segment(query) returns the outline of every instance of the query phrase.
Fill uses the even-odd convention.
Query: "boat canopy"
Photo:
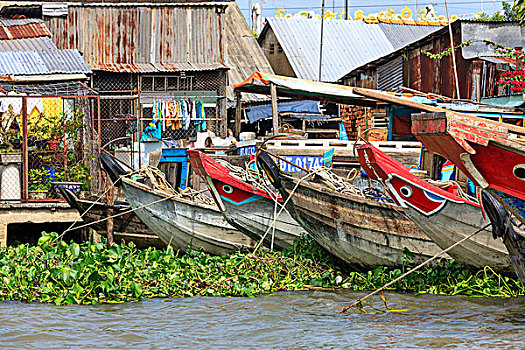
[[[302,119],[326,119],[330,116],[324,116],[319,107],[319,102],[308,100],[300,100],[300,101],[278,102],[278,112],[282,114],[284,113],[288,114],[292,117]],[[272,108],[271,104],[266,104],[262,105],[258,105],[249,107],[246,112],[246,116],[251,124],[259,120],[267,118],[272,116]]]

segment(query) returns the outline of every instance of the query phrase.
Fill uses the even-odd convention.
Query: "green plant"
[[[50,189],[51,185],[51,172],[46,169],[30,169],[28,175],[28,190],[33,191],[46,192]]]
[[[80,182],[83,184],[81,188],[82,191],[88,191],[90,188],[90,181],[89,181],[92,177],[90,173],[89,163],[77,163],[68,169],[68,177],[69,181],[76,182]]]

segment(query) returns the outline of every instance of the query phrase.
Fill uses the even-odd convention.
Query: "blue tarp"
[[[318,102],[314,101],[295,101],[293,102],[284,102],[278,103],[278,112],[281,113],[312,114],[323,115],[319,109]],[[246,114],[250,123],[253,123],[259,120],[267,118],[272,116],[272,109],[271,104],[266,104],[264,105],[252,106],[247,110]]]

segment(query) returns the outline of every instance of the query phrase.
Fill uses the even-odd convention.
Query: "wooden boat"
[[[189,248],[196,250],[201,250],[214,255],[220,255],[243,249],[249,249],[254,247],[254,241],[230,225],[224,218],[217,207],[178,197],[171,193],[151,188],[144,183],[122,176],[128,173],[109,155],[104,153],[101,157],[104,169],[108,172],[114,183],[120,183],[128,201],[140,219],[164,242],[172,246],[177,250],[185,250]]]
[[[443,250],[480,229],[491,222],[484,218],[479,204],[457,196],[452,193],[439,188],[410,173],[407,167],[384,153],[372,145],[365,145],[357,148],[360,163],[369,177],[382,183],[398,205],[404,207],[406,215]],[[513,272],[510,258],[506,248],[501,239],[493,239],[490,226],[468,240],[449,251],[449,255],[462,264],[474,270],[479,270],[489,266],[498,272],[509,273]]]
[[[412,132],[423,144],[429,151],[440,154],[451,161],[477,185],[486,189],[520,220],[525,224],[525,140],[517,138],[525,136],[525,128],[449,111],[445,112],[416,114],[412,115]]]
[[[525,128],[458,113],[448,111],[443,112],[416,114],[412,116],[412,132],[430,151],[440,154],[450,160],[476,184],[484,189],[482,200],[483,206],[488,213],[492,224],[494,234],[503,238],[510,255],[516,274],[525,283],[525,235],[522,229],[513,227],[507,210],[511,212],[521,223],[525,225],[525,142],[523,138],[525,134]],[[505,209],[499,208],[500,203]],[[491,199],[497,199],[499,204]]]
[[[277,249],[285,249],[291,247],[295,238],[306,233],[285,209],[277,218],[274,229],[267,232],[274,220],[274,212],[280,210],[283,199],[279,199],[276,206],[275,194],[249,184],[231,174],[230,170],[202,152],[195,150],[188,150],[188,155],[194,172],[202,177],[209,188],[217,205],[229,223],[253,239],[259,240],[266,234],[264,244],[268,247],[273,247]]]
[[[279,189],[284,199],[293,204],[289,206],[290,213],[317,242],[330,252],[355,267],[363,269],[369,269],[379,266],[402,266],[402,258],[406,248],[414,254],[413,259],[415,263],[420,263],[441,251],[439,247],[432,241],[410,220],[405,217],[401,207],[376,200],[340,193],[304,177],[300,179],[282,173],[269,155],[265,153],[261,153],[258,158],[260,165],[268,175],[275,188]]]
[[[77,210],[82,217],[83,223],[95,223],[90,227],[98,232],[103,233],[107,232],[106,222],[96,222],[108,217],[108,209],[113,209],[113,215],[126,212],[131,209],[130,205],[126,202],[117,202],[113,205],[108,205],[107,203],[78,198],[72,191],[59,186],[58,190],[71,207]],[[113,234],[116,242],[120,242],[123,240],[126,242],[132,242],[139,248],[145,248],[150,247],[163,248],[167,245],[161,241],[140,219],[134,212],[130,212],[114,218],[114,230]]]

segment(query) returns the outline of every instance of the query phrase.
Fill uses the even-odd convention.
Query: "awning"
[[[317,82],[258,72],[254,72],[250,77],[240,84],[235,85],[235,91],[259,94],[270,95],[271,84],[276,84],[278,97],[288,97],[336,103],[369,106],[376,106],[375,101],[366,98],[355,93],[353,87],[341,85]]]
[[[315,114],[322,117],[322,113],[321,112],[317,101],[305,100],[300,101],[282,102],[278,103],[278,112],[281,113],[304,114]],[[263,105],[252,106],[247,110],[246,114],[250,123],[253,123],[259,120],[267,118],[272,116],[272,108],[271,104],[265,104]]]
[[[518,94],[520,95],[516,95],[502,96],[485,98],[481,98],[481,102],[487,104],[500,107],[511,108],[521,107],[525,105],[525,101],[522,94]]]

